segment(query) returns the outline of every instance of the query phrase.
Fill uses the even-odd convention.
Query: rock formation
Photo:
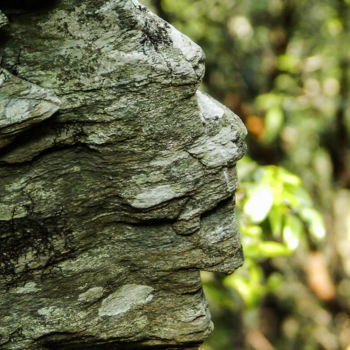
[[[83,349],[182,349],[199,345],[213,329],[201,286],[199,270],[231,273],[243,263],[241,247],[233,213],[236,184],[235,164],[245,152],[244,138],[246,131],[240,119],[227,108],[198,90],[204,71],[204,54],[196,44],[134,0],[61,0],[44,2],[17,0],[0,3],[0,180],[0,350]]]

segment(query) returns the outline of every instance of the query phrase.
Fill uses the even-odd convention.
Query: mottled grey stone
[[[8,20],[4,13],[0,10],[0,28],[4,26],[8,23]]]
[[[0,105],[0,294],[0,348],[5,350],[84,349],[122,349],[125,344],[148,348],[189,347],[202,342],[212,330],[209,312],[201,287],[199,270],[231,273],[243,263],[242,250],[233,212],[237,180],[235,164],[244,155],[246,128],[234,113],[198,89],[204,70],[204,54],[197,45],[134,0],[57,0],[46,8],[11,12],[11,22],[1,29],[5,32],[0,43],[1,68]]]
[[[52,116],[58,109],[61,101],[56,97],[52,91],[40,87],[17,77],[0,67],[0,149],[10,143],[19,134],[36,124]]]

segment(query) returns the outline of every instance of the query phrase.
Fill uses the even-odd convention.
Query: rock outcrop
[[[204,54],[196,44],[134,0],[59,0],[32,7],[19,1],[0,6],[1,45],[0,98],[0,350],[84,349],[183,348],[199,345],[213,329],[201,286],[199,270],[231,273],[243,263],[241,245],[234,218],[234,192],[237,187],[235,165],[245,152],[244,140],[246,131],[240,119],[227,108],[198,90],[204,71]]]

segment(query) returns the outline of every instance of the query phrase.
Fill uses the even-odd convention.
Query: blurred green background
[[[201,350],[222,350],[241,349],[266,350],[277,349],[290,350],[339,349],[350,350],[350,68],[350,0],[145,0],[141,1],[200,45],[206,53],[206,74],[201,88],[228,106],[243,119],[248,130],[248,155],[237,165],[241,183],[237,196],[237,216],[243,241],[246,263],[235,274],[228,276],[203,272],[202,277],[216,329]]]

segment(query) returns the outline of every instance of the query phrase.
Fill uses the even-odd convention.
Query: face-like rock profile
[[[0,349],[123,349],[127,343],[128,348],[185,348],[201,343],[213,328],[199,277],[200,270],[230,273],[242,264],[241,246],[234,218],[234,192],[237,186],[235,164],[243,155],[246,130],[238,117],[224,106],[198,90],[204,71],[204,54],[196,44],[134,0],[59,0],[40,6],[18,1],[0,6],[0,58]]]

